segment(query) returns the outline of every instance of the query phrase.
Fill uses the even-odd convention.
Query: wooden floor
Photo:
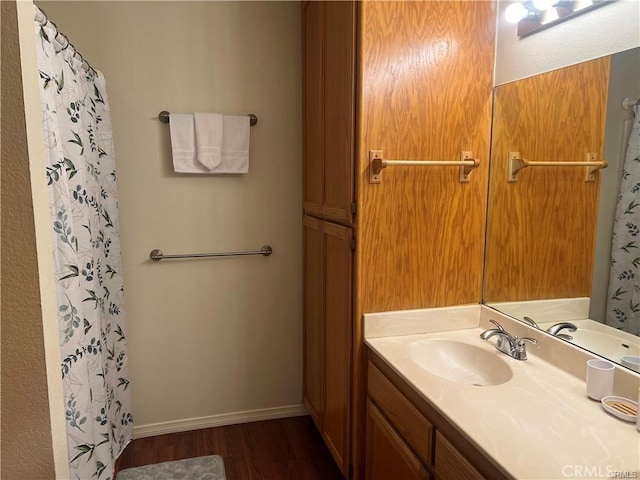
[[[309,416],[287,418],[242,424],[136,439],[128,446],[118,460],[117,470],[143,465],[200,456],[217,454],[223,456],[227,480],[344,480],[322,440],[313,422]]]

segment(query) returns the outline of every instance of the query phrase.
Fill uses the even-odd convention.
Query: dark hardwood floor
[[[219,427],[137,439],[128,446],[118,460],[117,471],[130,467],[194,457],[217,454],[223,456],[227,480],[344,480],[309,416],[287,418]]]

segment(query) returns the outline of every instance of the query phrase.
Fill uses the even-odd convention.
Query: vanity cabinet
[[[494,466],[427,402],[414,391],[394,372],[372,353],[368,366],[366,453],[366,480],[381,480],[388,479],[407,480],[422,479],[445,480],[465,480],[506,479],[504,475]]]
[[[363,338],[363,313],[478,303],[481,299],[482,273],[492,99],[495,13],[493,2],[457,1],[405,2],[302,1],[303,163],[304,297],[304,401],[346,479],[365,479],[366,426],[370,420],[367,413],[367,358]],[[369,183],[370,150],[382,150],[384,159],[455,161],[467,150],[480,162],[467,183],[459,181],[459,169],[448,166],[395,166],[385,169],[380,184]],[[381,439],[392,440],[380,421],[374,421]]]
[[[366,480],[387,480],[391,479],[414,480],[428,480],[432,478],[426,468],[398,433],[374,404],[369,400],[367,407],[367,436],[366,459]]]
[[[435,453],[435,480],[449,480],[453,479],[476,480],[485,480],[465,457],[439,432],[436,432]]]

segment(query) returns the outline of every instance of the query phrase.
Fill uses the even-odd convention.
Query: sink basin
[[[484,386],[498,385],[507,382],[512,376],[512,372],[507,363],[498,356],[503,354],[491,352],[467,343],[444,339],[424,339],[412,343],[409,348],[410,358],[418,365],[426,371],[450,381],[467,385]]]

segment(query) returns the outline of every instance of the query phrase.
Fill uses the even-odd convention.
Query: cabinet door
[[[374,405],[368,400],[367,409],[367,433],[366,456],[366,480],[424,480],[430,478],[428,471],[413,452]]]
[[[324,373],[323,368],[324,323],[323,318],[324,314],[323,255],[323,242],[322,221],[311,217],[303,216],[303,272],[304,336],[303,356],[304,362],[304,402],[319,430],[322,428],[323,394]]]
[[[324,361],[325,371],[323,436],[328,446],[343,474],[348,478],[348,470],[350,459],[350,397],[352,327],[352,252],[351,247],[352,229],[323,221],[324,275]]]
[[[452,479],[463,480],[484,480],[484,478],[467,460],[438,430],[436,434],[435,461],[435,480],[448,480]]]
[[[324,43],[324,177],[322,214],[325,218],[348,223],[352,221],[351,207],[354,195],[354,115],[355,103],[354,99],[355,45],[355,3],[350,1],[320,2],[325,4]]]
[[[307,3],[303,7],[302,19],[303,35],[303,204],[304,211],[309,214],[321,216],[323,199],[324,157],[324,86],[323,82],[324,18],[325,2],[312,1]]]

